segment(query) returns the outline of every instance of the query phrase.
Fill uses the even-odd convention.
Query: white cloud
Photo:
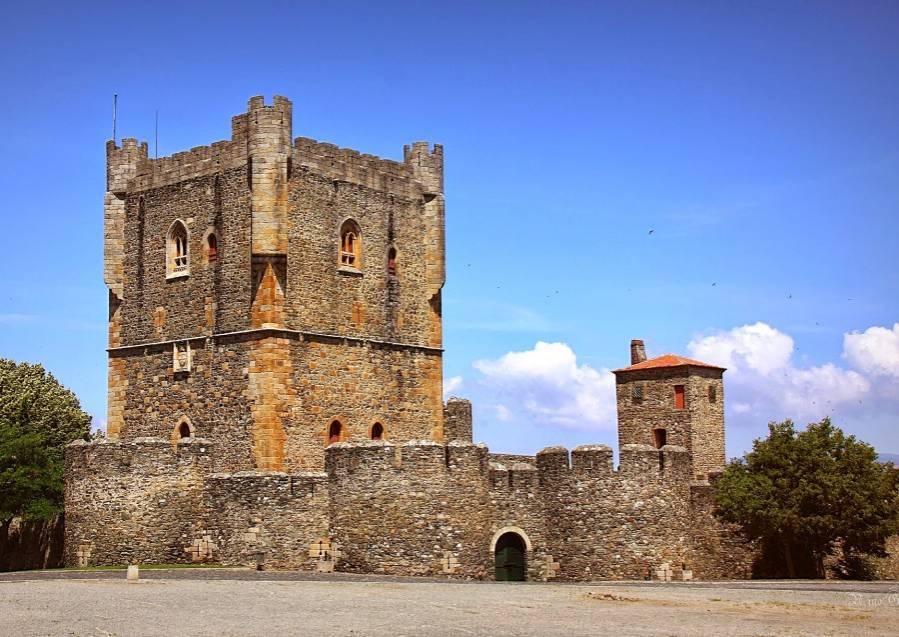
[[[524,417],[536,422],[578,429],[610,430],[615,428],[615,380],[609,369],[597,370],[585,364],[578,366],[576,355],[566,343],[548,343],[540,341],[531,350],[507,353],[497,359],[476,361],[473,366],[484,375],[480,384],[508,398],[505,402],[506,415],[511,419],[519,409]]]
[[[747,325],[693,340],[688,344],[688,348],[693,355],[703,361],[723,366],[732,372],[738,372],[743,368],[748,368],[762,374],[768,374],[788,366],[793,350],[793,338],[762,322],[758,322],[752,325]]]
[[[844,334],[843,353],[844,357],[853,367],[873,376],[891,376],[899,379],[899,323],[895,323],[892,329],[878,326],[870,327],[862,333],[856,332]]]
[[[452,393],[461,387],[463,383],[463,378],[460,376],[454,376],[449,378],[444,381],[444,389],[443,387],[444,399],[445,399],[452,395]]]
[[[788,335],[767,324],[759,322],[695,338],[688,345],[689,353],[698,359],[727,367],[728,371],[725,377],[727,392],[734,398],[728,402],[733,414],[750,414],[747,419],[780,419],[812,420],[828,415],[839,406],[854,405],[864,398],[871,388],[870,382],[858,372],[842,368],[830,363],[818,366],[797,367],[792,360],[793,339]]]

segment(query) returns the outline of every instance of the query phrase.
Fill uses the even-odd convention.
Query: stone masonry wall
[[[640,579],[666,563],[691,569],[698,578],[744,577],[752,558],[751,549],[711,517],[709,484],[689,484],[689,463],[683,448],[631,445],[621,449],[621,466],[615,471],[609,447],[547,448],[525,463],[520,455],[490,454],[485,446],[456,441],[445,445],[428,441],[335,443],[326,448],[326,473],[239,472],[218,474],[217,446],[198,438],[176,443],[152,438],[71,444],[66,451],[66,565],[211,561],[216,563],[312,570],[323,566],[353,572],[493,579],[495,542],[504,532],[516,532],[526,541],[528,580]],[[321,562],[324,546],[332,562]]]
[[[720,521],[714,514],[714,485],[707,483],[694,483],[691,487],[691,516],[690,523],[693,546],[689,559],[695,578],[708,580],[735,579],[747,579],[751,577],[753,566],[758,554],[755,546],[743,539],[737,527]],[[712,483],[715,477],[719,474],[712,474]]]
[[[319,562],[318,556],[310,554],[310,545],[328,536],[328,482],[325,474],[294,474],[259,472],[241,472],[233,474],[213,474],[206,479],[204,501],[209,517],[205,535],[214,546],[213,555],[215,561],[225,564],[255,566],[261,565],[265,568],[314,570]]]
[[[444,407],[444,438],[447,443],[456,440],[466,442],[472,442],[473,438],[472,411],[471,402],[465,399],[450,397],[447,401]]]
[[[565,448],[550,448],[537,454],[536,467],[523,463],[492,468],[485,447],[457,442],[444,445],[411,442],[401,446],[380,443],[331,445],[328,449],[326,465],[331,487],[331,533],[343,552],[338,568],[346,571],[493,578],[492,542],[507,529],[525,535],[528,545],[528,579],[599,579],[642,578],[665,562],[691,565],[689,461],[683,448],[668,446],[661,451],[635,444],[622,450],[622,467],[614,471],[611,448],[599,446],[579,447],[569,456]]]
[[[148,436],[170,439],[184,417],[190,422],[194,436],[216,440],[220,469],[231,472],[265,468],[285,471],[322,470],[329,425],[335,418],[342,423],[346,441],[368,440],[373,423],[382,423],[386,440],[397,442],[436,437],[432,415],[439,405],[432,389],[439,385],[440,355],[370,343],[346,343],[342,339],[326,338],[311,341],[290,333],[289,338],[256,339],[251,334],[191,341],[192,371],[174,372],[172,344],[114,352],[112,358],[129,390],[124,397],[122,440]],[[266,391],[279,400],[264,403],[255,399]],[[268,352],[264,343],[272,343]]]
[[[192,561],[188,548],[204,515],[203,492],[204,477],[215,470],[211,442],[198,438],[176,444],[157,438],[139,438],[127,442],[107,441],[92,442],[76,441],[67,446],[65,453],[66,478],[65,499],[65,563],[71,567],[104,564],[125,564],[134,561],[145,563],[178,563]]]
[[[326,463],[331,492],[330,513],[332,538],[341,548],[340,571],[420,575],[436,575],[450,571],[454,574],[478,578],[487,576],[491,566],[488,557],[487,452],[484,446],[411,442],[401,446],[382,443],[357,444],[339,443],[328,447]]]
[[[126,201],[124,301],[122,307],[121,345],[125,346],[196,337],[249,328],[252,289],[250,247],[251,222],[246,167],[149,190],[130,193]],[[189,231],[189,277],[166,278],[166,241],[170,226],[180,219]],[[209,232],[216,232],[218,239],[218,258],[210,263],[205,247]]]
[[[680,565],[685,562],[690,550],[689,517],[689,460],[683,447],[666,446],[661,451],[645,445],[625,445],[620,450],[620,469],[614,472],[611,448],[599,445],[579,447],[572,451],[570,466],[565,448],[549,448],[537,454],[537,464],[545,500],[547,521],[552,521],[550,542],[555,559],[560,563],[559,578],[570,580],[611,579],[642,579],[665,562]]]

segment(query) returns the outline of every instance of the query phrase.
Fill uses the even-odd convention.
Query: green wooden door
[[[519,535],[512,533],[506,533],[497,541],[495,556],[495,577],[497,581],[525,581],[525,546]]]

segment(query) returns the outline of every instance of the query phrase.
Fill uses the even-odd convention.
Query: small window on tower
[[[635,383],[632,388],[632,404],[642,404],[643,400],[643,386],[639,383]]]
[[[710,403],[713,403],[717,402],[717,390],[715,385],[710,384],[708,387],[708,398]]]
[[[658,428],[653,430],[653,446],[658,449],[660,449],[667,444],[667,433],[666,429]]]
[[[685,387],[682,385],[675,385],[674,388],[674,399],[676,409],[685,409]]]
[[[337,420],[333,420],[329,426],[328,439],[328,444],[332,444],[341,441],[342,435],[342,424]]]
[[[341,225],[340,236],[340,244],[339,265],[358,269],[361,268],[361,234],[358,224],[352,220],[347,220]]]
[[[207,261],[211,263],[217,261],[218,257],[218,241],[217,237],[215,233],[209,233],[207,240]]]
[[[377,421],[372,427],[371,432],[371,440],[379,441],[383,439],[384,431],[383,425]]]
[[[388,252],[388,257],[387,266],[388,276],[392,278],[396,277],[397,271],[397,252],[395,248],[391,247]]]

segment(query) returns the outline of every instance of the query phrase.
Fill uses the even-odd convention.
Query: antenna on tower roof
[[[113,113],[113,130],[112,139],[115,144],[117,132],[116,128],[117,122],[117,94],[114,94]]]
[[[155,137],[154,143],[155,147],[154,152],[154,158],[158,159],[158,119],[159,111],[160,110],[156,109],[155,114],[155,129],[154,133]]]

